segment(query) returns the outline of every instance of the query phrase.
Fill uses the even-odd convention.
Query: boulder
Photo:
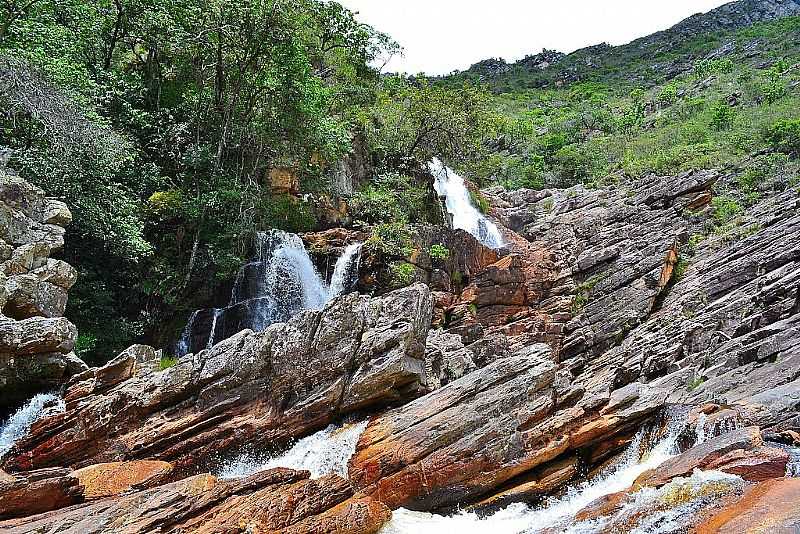
[[[695,469],[715,469],[724,471],[727,464],[732,462],[734,470],[745,474],[749,471],[743,468],[743,458],[751,458],[756,466],[759,453],[769,458],[769,454],[758,450],[763,444],[759,427],[749,427],[727,433],[702,443],[673,458],[669,459],[654,469],[646,472],[639,476],[634,484],[634,488],[647,487],[659,487],[668,483],[674,478],[690,475]],[[785,473],[788,454],[784,458],[780,474]]]
[[[68,506],[82,502],[83,495],[79,480],[72,475],[71,470],[60,468],[53,468],[12,475],[0,471],[0,520],[17,517],[24,517]]]
[[[543,487],[554,488],[568,479],[571,471],[568,461],[553,473],[533,470],[557,459],[571,457],[574,451],[588,452],[600,442],[622,432],[629,431],[663,405],[666,394],[649,390],[616,411],[601,416],[597,411],[608,399],[593,400],[585,405],[576,404],[582,393],[572,387],[566,374],[554,363],[552,351],[546,345],[536,345],[496,361],[404,406],[373,419],[359,440],[355,454],[350,462],[349,477],[363,493],[374,497],[392,507],[405,507],[418,510],[432,510],[479,500],[482,495],[499,495],[498,499],[511,498],[516,487],[519,494],[534,493]]]

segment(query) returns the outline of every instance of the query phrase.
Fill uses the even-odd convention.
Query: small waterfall
[[[359,438],[367,426],[367,421],[341,426],[332,425],[321,431],[300,440],[285,453],[271,457],[267,457],[247,453],[240,455],[225,463],[218,474],[220,478],[226,479],[247,477],[257,472],[280,467],[311,471],[311,478],[319,478],[328,474],[337,474],[347,479],[348,462],[354,453]]]
[[[32,425],[41,418],[63,412],[65,408],[65,402],[59,397],[52,394],[38,394],[11,416],[0,428],[0,458],[4,456],[13,446],[17,441],[27,435]]]
[[[228,306],[220,309],[198,310],[191,315],[176,347],[176,354],[180,356],[212,347],[217,343],[245,329],[262,331],[272,324],[285,321],[304,310],[321,309],[333,298],[352,289],[358,276],[358,263],[360,259],[361,243],[348,246],[337,262],[330,288],[316,270],[301,238],[296,235],[277,230],[257,233],[255,237],[255,256],[238,271],[232,290]]]
[[[430,163],[429,168],[435,179],[434,187],[439,197],[444,197],[448,213],[453,217],[453,228],[464,230],[476,237],[479,241],[490,248],[497,249],[504,246],[504,240],[497,226],[486,218],[472,203],[469,192],[462,177],[446,166],[439,159],[435,159]]]
[[[639,475],[656,467],[676,454],[678,438],[685,427],[685,414],[673,416],[670,420],[667,435],[642,457],[640,450],[647,431],[640,430],[620,462],[590,480],[582,482],[568,489],[562,497],[548,499],[541,507],[531,508],[524,504],[513,504],[489,516],[481,518],[478,514],[465,512],[449,517],[403,509],[395,511],[391,521],[382,529],[381,534],[430,534],[452,531],[467,534],[490,532],[494,534],[532,534],[543,531],[562,532],[595,532],[596,529],[576,528],[573,519],[576,514],[596,499],[629,488]]]
[[[345,251],[339,258],[336,263],[330,286],[329,295],[329,299],[345,294],[351,290],[357,282],[360,264],[361,254],[363,243],[355,243],[346,247]]]

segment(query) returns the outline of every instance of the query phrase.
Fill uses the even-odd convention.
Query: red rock
[[[788,452],[779,448],[767,447],[760,447],[749,451],[738,449],[728,453],[706,465],[703,469],[710,470],[716,470],[739,476],[746,480],[755,482],[775,478],[780,478],[785,475],[787,464],[790,458]]]
[[[166,462],[141,460],[143,461],[119,462],[93,465],[74,471],[71,475],[79,480],[83,488],[83,494],[86,499],[93,499],[121,494],[135,487],[142,489],[158,485],[168,477],[172,470],[172,465]]]
[[[697,526],[693,531],[697,534],[735,534],[792,533],[800,531],[800,479],[779,478],[762,482],[747,491],[742,498],[720,510]]]
[[[83,501],[83,496],[78,479],[72,476],[69,469],[54,468],[13,475],[0,471],[0,519],[28,516],[72,505]]]

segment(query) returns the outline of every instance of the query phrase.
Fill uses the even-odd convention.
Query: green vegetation
[[[390,265],[391,275],[391,280],[393,288],[400,288],[408,286],[413,283],[414,279],[415,269],[413,265],[405,262],[396,262]]]
[[[403,223],[385,223],[374,227],[372,234],[366,244],[372,252],[388,258],[393,258],[404,259],[410,257],[415,250],[412,239],[412,233],[410,227]]]
[[[434,260],[443,261],[449,259],[451,254],[449,249],[443,245],[437,244],[433,244],[430,248],[428,252],[430,257]]]
[[[160,360],[159,365],[159,370],[163,371],[170,368],[174,367],[178,363],[179,359],[177,357],[170,355],[163,355]]]
[[[572,310],[573,314],[577,314],[581,312],[589,302],[592,293],[594,289],[600,282],[606,278],[606,274],[599,274],[594,276],[577,286],[572,305]]]

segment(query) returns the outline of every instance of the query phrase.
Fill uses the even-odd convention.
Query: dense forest
[[[656,34],[644,46],[592,47],[567,56],[547,51],[511,65],[491,59],[442,79],[389,75],[381,67],[403,48],[335,2],[263,0],[146,2],[141,0],[16,0],[4,3],[0,33],[0,82],[2,86],[1,145],[12,148],[12,168],[71,206],[76,218],[63,256],[81,271],[66,313],[79,327],[78,353],[87,360],[102,361],[137,339],[163,346],[174,339],[191,310],[212,305],[249,253],[252,232],[270,227],[300,232],[331,226],[325,211],[335,197],[349,196],[345,224],[368,229],[378,250],[400,259],[409,248],[406,225],[435,220],[429,180],[419,173],[431,156],[439,156],[482,187],[500,185],[510,189],[597,187],[693,169],[724,168],[727,173],[714,199],[715,223],[707,232],[739,234],[736,217],[765,194],[797,184],[800,146],[799,49],[800,18],[794,17],[681,38]],[[354,152],[365,152],[369,171],[354,191],[340,191],[335,180],[340,162]],[[269,180],[272,169],[289,169],[300,178],[297,191],[275,191]],[[476,189],[473,201],[486,209]]]
[[[419,79],[383,75],[378,67],[401,48],[387,36],[357,21],[352,13],[335,2],[266,0],[149,2],[140,0],[16,0],[0,5],[0,97],[2,104],[0,144],[13,150],[11,166],[23,176],[69,204],[76,218],[64,256],[81,271],[66,314],[79,326],[78,354],[91,361],[106,359],[134,340],[157,338],[159,334],[173,337],[190,310],[208,304],[219,284],[229,280],[248,253],[251,235],[257,229],[311,230],[319,224],[314,201],[332,194],[330,172],[351,149],[354,138],[367,139],[375,177],[359,194],[355,217],[370,222],[399,223],[425,210],[410,205],[425,198],[426,187],[404,177],[414,160],[424,161],[434,154],[458,160],[474,157],[482,147],[489,116],[487,93],[474,87],[440,88]],[[299,175],[301,192],[312,196],[272,194],[268,176],[271,168],[289,168]]]

